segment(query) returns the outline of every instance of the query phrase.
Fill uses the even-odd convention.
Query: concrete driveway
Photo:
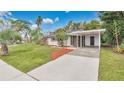
[[[85,54],[86,52],[86,50],[85,51],[85,53],[80,54],[82,55],[77,54],[77,52],[81,51],[79,50],[81,49],[77,49],[72,52],[63,56],[59,57],[59,58],[48,63],[33,70],[28,73],[31,76],[39,80],[46,81],[57,81],[55,80],[62,81],[67,81],[65,80],[70,81],[93,81],[91,80],[95,81],[98,80],[98,76],[99,60],[98,55],[94,56],[95,54],[91,52],[91,53],[90,52],[90,48],[87,52],[91,54],[88,55],[89,56],[85,55],[82,54]],[[99,54],[99,51],[96,52]],[[83,52],[84,50],[81,50]]]
[[[78,48],[73,51],[69,53],[70,55],[81,56],[95,58],[99,58],[99,48],[95,47],[93,48],[87,47],[83,47],[85,48]]]

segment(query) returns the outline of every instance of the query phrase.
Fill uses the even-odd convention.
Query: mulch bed
[[[63,55],[68,53],[72,51],[73,49],[62,48],[58,50],[53,52],[51,55],[51,60],[54,60]]]

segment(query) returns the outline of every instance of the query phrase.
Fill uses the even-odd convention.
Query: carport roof
[[[66,34],[71,35],[80,35],[83,34],[81,35],[90,34],[98,34],[105,31],[105,29],[96,29],[94,30],[85,30],[77,31],[71,32]]]

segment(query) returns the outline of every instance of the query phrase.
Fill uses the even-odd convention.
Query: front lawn
[[[100,65],[99,76],[99,80],[124,80],[124,54],[118,54],[113,52],[112,49],[104,48],[101,49],[100,61]]]
[[[22,45],[13,46],[9,47],[9,55],[7,56],[0,56],[0,59],[4,60],[7,63],[22,71],[22,72],[26,72],[25,73],[32,70],[33,69],[46,63],[50,61],[50,56],[53,51],[57,50],[57,48],[53,48],[51,47],[38,45],[32,44],[20,44]]]

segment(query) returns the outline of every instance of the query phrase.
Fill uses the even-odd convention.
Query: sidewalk
[[[26,74],[20,71],[9,65],[1,60],[0,61],[0,81],[34,81],[36,80]]]

